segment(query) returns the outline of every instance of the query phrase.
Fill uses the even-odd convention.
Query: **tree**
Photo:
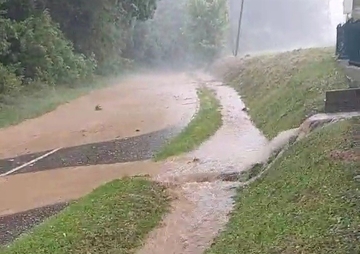
[[[225,46],[227,30],[228,30],[228,9],[227,0],[188,0],[187,10],[188,12],[188,20],[186,30],[186,32],[190,39],[191,43],[192,53],[195,58],[194,60],[200,59],[203,61],[210,61],[214,60]]]
[[[129,35],[129,32],[136,20],[144,21],[153,17],[156,7],[156,0],[65,0],[61,1],[55,0],[9,0],[2,4],[1,9],[7,11],[6,17],[18,21],[23,20],[32,15],[39,15],[48,8],[51,18],[60,25],[60,28],[65,35],[74,45],[75,50],[88,56],[94,54],[100,68],[107,69],[106,63],[113,62],[121,63],[122,52],[126,46],[126,39]]]

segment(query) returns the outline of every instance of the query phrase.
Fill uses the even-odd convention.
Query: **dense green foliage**
[[[191,62],[197,63],[210,60],[219,53],[223,45],[224,32],[227,26],[227,9],[226,0],[187,0],[175,1],[165,0],[159,1],[159,9],[156,0],[120,0],[116,1],[80,0],[2,0],[0,4],[0,97],[0,102],[4,95],[15,94],[36,84],[56,85],[63,84],[74,84],[95,74],[105,75],[118,73],[133,64],[140,65],[158,65],[162,63],[168,66],[176,66]]]
[[[26,85],[32,82],[43,82],[48,84],[63,83],[85,77],[91,73],[95,67],[95,63],[91,58],[87,59],[82,55],[74,53],[72,43],[66,40],[62,33],[52,21],[48,13],[44,12],[37,16],[32,16],[22,21],[17,22],[6,18],[0,18],[0,27],[1,31],[0,44],[0,61],[2,65],[2,83],[0,89],[0,93],[8,93],[20,90],[20,84]]]

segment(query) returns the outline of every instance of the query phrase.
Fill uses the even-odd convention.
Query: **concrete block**
[[[360,111],[360,88],[354,88],[352,89],[332,90],[326,92],[325,111],[327,113],[345,112],[349,112]]]

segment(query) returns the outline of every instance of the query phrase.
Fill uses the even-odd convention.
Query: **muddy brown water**
[[[184,123],[184,119],[190,120],[189,111],[194,112],[197,107],[191,103],[187,104],[186,100],[194,100],[195,88],[199,85],[205,85],[214,90],[222,105],[223,125],[216,134],[194,151],[186,155],[160,163],[148,161],[84,167],[77,167],[51,170],[29,174],[21,174],[0,178],[0,215],[8,215],[79,198],[98,186],[110,180],[128,175],[149,174],[153,179],[164,183],[168,183],[171,191],[177,198],[173,203],[172,210],[164,219],[160,227],[151,232],[144,245],[137,253],[155,254],[188,254],[203,253],[211,244],[213,239],[224,226],[228,220],[228,215],[233,207],[233,197],[237,188],[242,183],[220,181],[216,176],[225,173],[241,172],[250,168],[253,164],[266,161],[272,152],[285,146],[291,138],[297,137],[318,125],[313,122],[322,121],[327,124],[332,116],[324,116],[320,115],[311,119],[298,128],[286,131],[270,142],[263,135],[252,123],[249,117],[243,109],[245,106],[234,90],[203,74],[195,74],[196,78],[182,77],[181,82],[188,84],[179,90],[172,86],[167,86],[163,83],[162,93],[176,93],[185,88],[190,90],[173,101],[175,111],[183,112],[182,116],[173,116],[171,121]],[[25,152],[24,148],[30,146],[34,140],[29,139],[14,146],[1,154],[12,154]],[[143,113],[151,128],[143,130],[148,132],[156,126],[160,128],[164,126],[163,120],[147,119],[145,108]],[[51,144],[40,143],[34,150],[46,147],[53,148]],[[99,138],[97,134],[86,141],[95,141]],[[164,77],[167,82],[180,76]],[[7,216],[7,225],[16,224]],[[112,131],[104,135],[104,140],[111,137]],[[15,226],[19,228],[29,228],[24,224]],[[162,77],[158,77],[150,82],[160,81]],[[29,218],[29,225],[37,219]],[[131,125],[131,129],[136,128],[137,124]],[[11,199],[6,193],[13,193]],[[345,117],[337,116],[336,121]],[[70,145],[74,141],[65,140]],[[152,93],[145,87],[141,87],[146,91]],[[11,232],[19,233],[16,228]],[[176,107],[175,101],[181,101]],[[13,218],[21,217],[18,213]],[[184,108],[182,104],[191,105]],[[142,105],[148,109],[150,105]],[[80,144],[86,142],[80,139]]]
[[[212,241],[228,221],[228,216],[233,207],[233,197],[237,188],[244,183],[220,181],[218,176],[225,173],[239,173],[248,169],[256,163],[264,163],[274,152],[282,150],[292,142],[302,138],[313,130],[329,123],[360,115],[360,113],[326,114],[319,114],[310,118],[298,128],[292,129],[279,133],[279,135],[269,142],[253,124],[247,114],[242,110],[245,106],[232,88],[220,85],[212,79],[204,80],[204,75],[201,75],[202,83],[213,89],[222,105],[223,125],[213,136],[196,150],[181,158],[167,163],[166,171],[158,175],[156,179],[163,182],[177,183],[173,189],[181,198],[174,202],[172,212],[165,217],[161,226],[152,232],[146,242],[145,246],[136,253],[141,254],[163,254],[189,254],[202,253],[211,246]]]
[[[140,139],[160,131],[175,127],[180,128],[186,125],[194,114],[198,105],[196,91],[196,85],[192,77],[183,73],[168,73],[160,75],[152,74],[129,77],[117,85],[104,89],[96,91],[59,107],[55,110],[40,117],[28,120],[18,125],[0,129],[0,158],[13,158],[62,147],[70,147],[114,140],[128,139],[137,143],[122,147],[123,141],[113,152],[117,154],[131,152],[131,156],[126,156],[132,160],[137,156],[149,157],[149,151],[155,141],[162,138],[160,134],[158,139],[153,137]],[[160,165],[148,162],[133,164],[124,163],[111,165],[90,166],[88,172],[82,167],[69,168],[72,165],[82,165],[89,161],[95,163],[99,154],[93,151],[89,153],[81,151],[73,158],[71,152],[76,152],[70,148],[70,153],[65,153],[65,158],[61,158],[61,152],[58,159],[39,161],[39,166],[50,168],[68,166],[61,171],[55,169],[50,172],[42,172],[27,174],[23,177],[12,175],[0,178],[0,214],[23,211],[39,206],[47,205],[51,202],[61,202],[85,194],[106,181],[132,173],[128,168],[137,173],[147,173],[155,170]],[[125,161],[121,156],[103,156],[112,149],[103,148],[100,154],[104,163],[107,159],[116,162],[113,157],[120,157],[118,161]],[[98,112],[94,109],[96,105],[102,105],[102,110]],[[74,171],[78,177],[72,179]],[[12,164],[5,167],[16,166],[20,164]],[[63,164],[58,162],[64,160]]]
[[[236,182],[210,181],[201,181],[201,173],[206,178],[208,173],[239,172],[246,170],[252,165],[267,158],[268,152],[265,148],[268,142],[259,130],[255,128],[248,116],[243,110],[245,106],[232,88],[220,85],[212,79],[208,79],[201,82],[214,90],[222,105],[223,125],[214,136],[204,143],[196,150],[178,160],[168,161],[164,172],[155,179],[164,182],[182,182],[174,191],[184,198],[174,203],[173,210],[164,220],[161,227],[151,233],[144,247],[138,253],[170,254],[201,253],[210,245],[213,239],[226,223],[228,219],[228,214],[234,205],[232,197],[235,193],[235,188],[240,184]],[[186,177],[186,181],[180,180]]]
[[[167,130],[180,129],[186,125],[194,114],[198,105],[196,93],[196,85],[191,77],[184,73],[156,73],[130,77],[111,87],[95,91],[74,101],[58,107],[57,109],[38,118],[27,120],[18,125],[0,129],[0,159],[22,156],[23,160],[15,162],[15,159],[7,163],[5,171],[35,157],[37,153],[52,149],[64,147],[65,154],[60,153],[51,158],[38,161],[38,166],[44,168],[67,167],[63,168],[29,173],[29,168],[25,169],[19,174],[0,177],[0,216],[6,216],[6,225],[1,225],[2,229],[15,227],[12,232],[19,232],[18,229],[26,229],[35,222],[41,221],[33,217],[40,213],[34,213],[30,216],[19,216],[29,210],[35,209],[40,212],[42,207],[77,199],[90,192],[96,187],[114,179],[126,176],[143,175],[157,175],[161,167],[158,163],[148,161],[97,165],[84,167],[79,165],[97,163],[108,163],[148,158],[152,149],[163,143],[163,138],[173,134]],[[108,147],[89,152],[88,149],[78,151],[71,148],[75,146],[88,147],[98,142],[114,144],[116,156],[103,156],[113,150]],[[95,111],[95,105],[100,105],[103,110]],[[38,169],[35,163],[31,169]],[[126,156],[130,152],[132,156]],[[112,143],[114,139],[118,140]]]
[[[127,176],[144,175],[155,176],[160,172],[161,164],[150,161],[143,161],[139,162],[122,163],[109,165],[99,165],[49,170],[26,174],[20,174],[12,175],[0,178],[0,216],[14,214],[35,208],[77,199],[87,194],[99,186],[113,180]]]
[[[243,111],[244,106],[235,91],[211,79],[205,80],[202,76],[192,82],[192,89],[199,85],[205,85],[214,90],[222,105],[223,125],[215,135],[195,151],[181,158],[168,161],[160,165],[152,162],[143,162],[142,168],[138,162],[127,164],[104,165],[93,167],[78,167],[63,170],[59,169],[29,174],[13,175],[2,179],[0,186],[1,215],[7,215],[35,208],[78,198],[87,193],[100,184],[115,178],[130,174],[150,172],[157,181],[174,183],[174,178],[187,177],[187,180],[172,190],[180,197],[175,204],[173,211],[164,220],[161,227],[151,233],[143,249],[139,250],[139,253],[201,253],[211,242],[213,238],[226,222],[228,213],[232,207],[232,196],[238,183],[234,182],[210,181],[198,181],[202,174],[241,171],[246,169],[256,162],[266,157],[264,148],[268,142],[261,133],[252,124],[247,114]],[[4,195],[5,191],[14,193],[15,198],[10,199]],[[199,162],[191,162],[194,157],[198,158]],[[37,185],[42,187],[37,192]],[[191,176],[197,173],[197,177]]]
[[[94,91],[87,95],[60,106],[55,110],[37,118],[27,120],[15,126],[0,129],[0,158],[10,158],[25,154],[44,151],[62,147],[69,147],[131,137],[152,132],[187,123],[195,112],[197,101],[196,90],[191,77],[184,73],[156,74],[132,76],[110,87]],[[101,105],[102,111],[95,110],[96,105]]]

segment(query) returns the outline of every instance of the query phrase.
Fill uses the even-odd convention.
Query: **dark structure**
[[[342,67],[349,81],[349,89],[343,89],[327,91],[326,93],[325,108],[325,113],[349,112],[360,111],[360,86],[359,82],[360,80],[360,66],[360,21],[351,19],[345,23],[337,25],[336,54],[340,67]]]
[[[360,21],[358,20],[355,21],[351,19],[346,22],[346,23],[337,25],[337,30],[336,53],[338,59],[344,60],[348,60],[350,65],[360,66]]]

